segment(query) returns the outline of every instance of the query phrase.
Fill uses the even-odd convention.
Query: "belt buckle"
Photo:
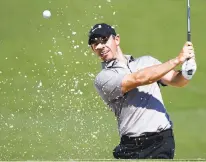
[[[142,145],[141,144],[141,139],[138,137],[134,139],[135,141],[136,146]]]

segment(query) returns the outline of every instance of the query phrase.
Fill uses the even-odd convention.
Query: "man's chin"
[[[108,61],[110,59],[106,56],[108,55],[104,55],[100,58],[104,61]]]
[[[102,58],[102,60],[106,62],[109,62],[115,59],[113,58]]]
[[[113,56],[112,58],[111,55],[108,53],[102,56],[101,57],[102,60],[107,62],[110,61],[114,60]]]

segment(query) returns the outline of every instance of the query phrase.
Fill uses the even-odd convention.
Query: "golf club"
[[[191,31],[190,18],[190,0],[187,0],[187,41],[191,41]],[[192,72],[192,70],[189,70],[187,71],[188,75],[192,75],[193,70]]]

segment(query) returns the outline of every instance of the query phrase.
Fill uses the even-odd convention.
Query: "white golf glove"
[[[194,58],[192,58],[186,61],[182,64],[182,74],[184,78],[188,80],[192,79],[192,78],[196,71],[197,67],[196,62]]]

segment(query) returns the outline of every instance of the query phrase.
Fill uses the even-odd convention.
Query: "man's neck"
[[[127,60],[121,50],[122,49],[118,49],[117,51],[116,58],[119,62],[124,63],[126,66],[127,64]]]

